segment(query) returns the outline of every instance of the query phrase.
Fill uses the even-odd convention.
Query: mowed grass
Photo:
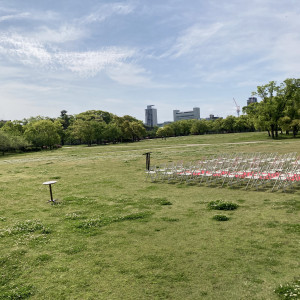
[[[150,140],[132,144],[87,147],[81,146],[67,147],[54,151],[5,156],[0,158],[0,299],[228,299],[278,299],[274,291],[280,284],[288,283],[299,277],[299,233],[300,185],[293,193],[252,191],[181,184],[155,183],[145,181],[145,152],[151,151],[151,163],[156,164],[179,160],[190,161],[217,153],[240,152],[285,153],[299,151],[300,139],[272,141],[263,133],[241,134],[212,135]],[[229,201],[238,204],[237,210],[221,212],[230,218],[227,222],[222,222],[212,219],[219,211],[208,209],[208,203],[217,200]],[[41,184],[49,180],[57,180],[52,192],[58,203],[54,206],[47,202],[50,197],[48,187]]]

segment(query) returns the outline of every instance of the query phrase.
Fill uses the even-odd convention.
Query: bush
[[[76,225],[77,228],[86,229],[106,226],[113,223],[121,222],[129,220],[133,220],[144,219],[150,216],[152,214],[148,212],[138,212],[140,213],[135,213],[123,216],[109,217],[100,217],[98,218],[85,220]]]
[[[19,234],[23,234],[35,232],[39,232],[43,234],[47,234],[51,233],[51,230],[47,227],[42,224],[39,220],[25,220],[27,221],[17,223],[15,224],[11,227],[0,231],[0,237],[3,236],[9,236]]]
[[[230,218],[225,215],[216,215],[212,217],[214,218],[212,219],[219,221],[228,221],[229,219]]]
[[[19,136],[15,136],[5,132],[1,131],[0,132],[0,153],[1,151],[4,156],[5,151],[6,152],[20,150],[24,150],[29,144],[23,137]]]
[[[278,294],[281,299],[300,299],[300,279],[298,279],[291,283],[289,283],[284,285],[280,285],[276,290],[275,288],[275,293]]]
[[[208,207],[209,209],[218,210],[234,210],[238,208],[238,204],[236,204],[231,202],[220,200],[215,200],[217,201],[213,201],[209,202]]]

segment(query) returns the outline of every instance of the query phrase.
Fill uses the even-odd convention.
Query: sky
[[[211,114],[218,116],[237,115],[233,97],[242,108],[257,87],[275,79],[279,84],[287,78],[300,78],[300,9],[299,0],[226,0],[130,0],[126,1],[76,0],[0,0],[0,120],[19,120],[33,116],[59,117],[61,109],[73,114],[95,109],[108,111],[119,116],[130,115],[144,122],[146,105],[155,105],[159,122],[172,121],[174,108],[184,112],[200,106],[201,119]]]

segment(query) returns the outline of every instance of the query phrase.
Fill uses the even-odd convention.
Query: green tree
[[[300,99],[299,89],[300,85],[300,79],[287,79],[278,86],[275,81],[270,81],[268,84],[257,87],[257,92],[252,94],[257,95],[263,100],[261,102],[250,105],[243,110],[253,119],[255,126],[263,129],[267,129],[272,138],[278,137],[278,131],[280,130],[280,126],[287,129],[291,128],[295,137],[298,131],[298,120],[299,116],[298,111]]]
[[[207,133],[209,129],[209,125],[207,120],[196,120],[192,125],[190,130],[191,134],[193,134],[195,135]]]
[[[165,127],[158,128],[157,132],[157,136],[160,137],[169,137],[174,136],[174,130],[170,123],[169,125],[163,126]]]
[[[111,122],[106,127],[104,133],[104,138],[109,142],[115,143],[119,141],[120,140],[122,135],[122,131],[119,126],[115,123]]]
[[[145,125],[146,132],[146,136],[149,138],[155,138],[156,136],[157,131],[159,127],[157,126],[152,127],[148,126]]]
[[[77,115],[76,116],[77,119],[92,120],[104,121],[107,125],[108,124],[113,121],[114,117],[114,115],[108,112],[99,110],[90,110],[81,113]]]
[[[13,135],[9,133],[4,131],[0,131],[0,151],[2,152],[3,156],[5,152],[18,150],[23,149],[24,149],[29,145],[28,143],[22,136],[18,135]]]
[[[8,121],[1,127],[0,131],[1,130],[5,132],[9,133],[16,136],[22,135],[24,130],[22,125],[21,125],[19,121]]]
[[[26,125],[25,126],[24,137],[35,146],[38,147],[48,147],[52,150],[53,146],[60,143],[60,137],[59,133],[61,129],[62,125],[58,122],[54,122],[50,120],[45,120],[41,119],[41,120],[31,122]]]
[[[62,127],[62,131],[60,132],[61,140],[61,144],[63,145],[67,142],[70,137],[69,138],[69,133],[68,129],[74,119],[74,116],[70,115],[68,115],[66,110],[62,110],[60,115],[57,120],[61,123]]]
[[[224,120],[223,118],[223,128],[229,133],[230,133],[234,132],[236,120],[236,117],[235,117],[231,115],[227,116]]]
[[[163,127],[167,127],[167,128],[170,133],[169,126],[172,130],[172,136],[179,136],[183,135],[183,132],[182,127],[180,122],[176,121],[177,122],[174,122]],[[169,136],[171,135],[166,135]]]
[[[220,133],[224,133],[225,129],[224,122],[225,121],[221,118],[217,119],[212,121],[212,130],[215,132]]]
[[[299,127],[300,121],[300,79],[286,79],[284,82],[284,91],[286,95],[287,100],[287,104],[285,109],[283,113],[284,117],[279,120],[280,124],[284,127],[283,129],[287,131],[292,130],[294,138],[296,136],[300,129],[300,125]]]
[[[103,141],[105,138],[106,127],[109,126],[103,121],[98,121],[94,123],[95,129],[95,135],[96,143],[99,144],[103,143]]]
[[[93,120],[84,120],[79,118],[75,120],[71,126],[69,126],[69,130],[72,137],[80,141],[80,143],[85,143],[89,145],[87,146],[91,146],[92,144],[96,139],[96,135],[97,121]]]
[[[122,133],[121,137],[121,141],[136,141],[146,136],[146,131],[144,126],[142,122],[133,117],[126,115],[122,117],[119,117],[115,116],[114,119],[114,123],[121,129]]]
[[[5,152],[9,150],[10,150],[11,146],[11,139],[9,135],[10,134],[5,133],[4,131],[0,131],[0,151],[2,152],[3,156]]]
[[[146,130],[142,123],[134,121],[130,123],[130,127],[132,131],[132,141],[138,141],[145,137],[146,135]]]

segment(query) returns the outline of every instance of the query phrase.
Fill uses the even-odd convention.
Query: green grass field
[[[191,161],[216,153],[248,152],[277,153],[300,152],[300,139],[269,140],[264,132],[243,134],[210,135],[151,140],[146,140],[136,143],[89,147],[79,146],[65,147],[54,151],[9,155],[0,158],[0,299],[229,299],[279,299],[274,291],[279,285],[291,282],[300,276],[299,265],[299,235],[300,185],[291,193],[222,188],[182,184],[154,183],[145,180],[145,152],[152,151],[151,164],[182,160]],[[213,200],[228,200],[239,205],[238,209],[224,213],[231,218],[226,222],[219,222],[213,219],[216,212],[208,209],[207,204]],[[41,183],[50,180],[57,180],[52,192],[59,203],[55,205],[48,203],[49,189]]]

